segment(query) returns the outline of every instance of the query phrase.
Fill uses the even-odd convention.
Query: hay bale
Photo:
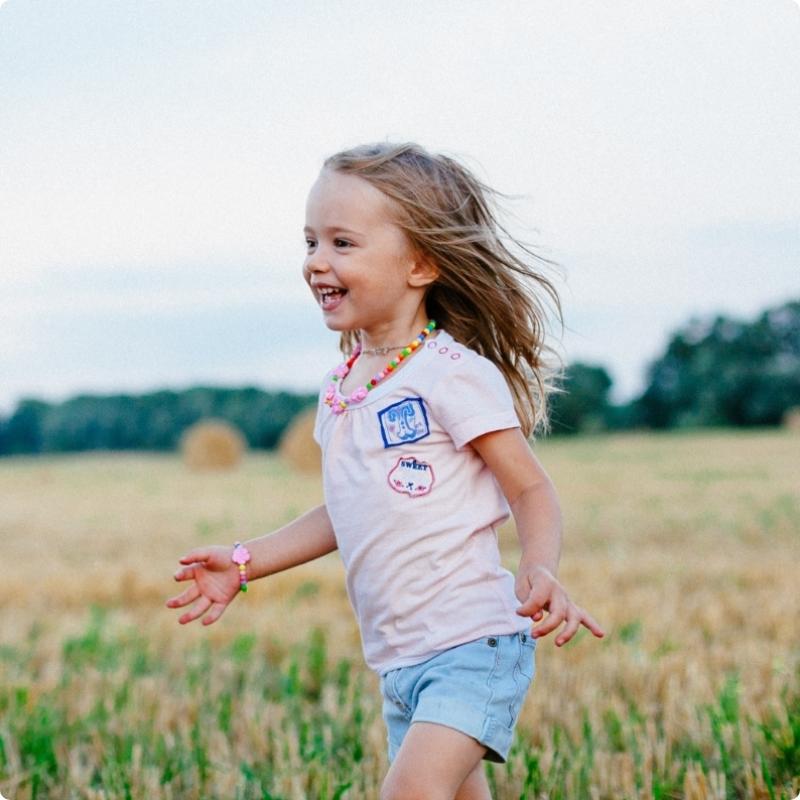
[[[284,432],[279,445],[279,455],[288,465],[301,472],[317,474],[321,473],[321,450],[313,438],[313,431],[317,407],[313,407],[296,415]]]
[[[208,418],[199,421],[184,431],[180,440],[180,449],[184,463],[192,470],[218,470],[231,469],[238,466],[247,447],[245,438],[235,426],[223,420]]]
[[[800,434],[800,406],[796,406],[786,410],[783,416],[783,426],[789,430]]]

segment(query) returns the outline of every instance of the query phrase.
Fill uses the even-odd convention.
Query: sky
[[[344,1],[72,0],[4,0],[0,9],[0,411],[8,414],[23,396],[58,401],[80,393],[104,394],[209,385],[317,390],[324,371],[338,360],[337,335],[328,330],[301,276],[305,198],[327,154],[366,141],[414,141],[462,160],[486,182],[512,197],[504,203],[511,230],[557,264],[550,274],[561,296],[565,328],[553,322],[551,343],[565,359],[603,365],[614,380],[613,399],[624,402],[644,389],[648,364],[660,356],[673,333],[693,318],[721,314],[747,319],[800,295],[800,7],[794,0],[610,0],[603,2]]]

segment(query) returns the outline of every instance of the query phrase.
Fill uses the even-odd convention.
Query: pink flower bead
[[[333,371],[333,375],[337,376],[339,378],[344,378],[348,374],[348,370],[345,364],[341,364]]]
[[[346,409],[339,404],[334,404],[331,409],[334,414],[338,415],[342,414],[345,410]]]
[[[356,403],[361,402],[367,395],[367,391],[365,387],[360,387],[353,392],[350,397],[350,402]]]

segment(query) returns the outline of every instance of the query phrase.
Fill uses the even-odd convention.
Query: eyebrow
[[[331,233],[332,232],[340,232],[352,234],[358,236],[363,235],[359,232],[342,226],[329,226],[322,229],[324,233],[325,232]],[[305,232],[313,232],[313,227],[305,226],[303,230]]]

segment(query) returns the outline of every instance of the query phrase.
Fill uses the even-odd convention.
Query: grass
[[[0,791],[9,798],[375,798],[387,765],[377,677],[365,667],[337,553],[258,583],[211,628],[180,627],[162,602],[177,590],[170,578],[178,556],[190,547],[269,530],[321,499],[318,477],[294,475],[275,458],[251,454],[236,473],[190,474],[175,456],[96,454],[91,456],[0,460],[0,598],[5,612],[0,640]],[[729,799],[788,800],[800,793],[800,593],[796,592],[800,515],[798,438],[787,433],[601,436],[541,443],[536,450],[559,489],[565,516],[565,543],[560,579],[609,631],[602,642],[582,633],[561,650],[545,637],[537,649],[537,672],[507,765],[485,764],[495,800]],[[513,571],[518,554],[512,525],[500,529],[502,560]]]

